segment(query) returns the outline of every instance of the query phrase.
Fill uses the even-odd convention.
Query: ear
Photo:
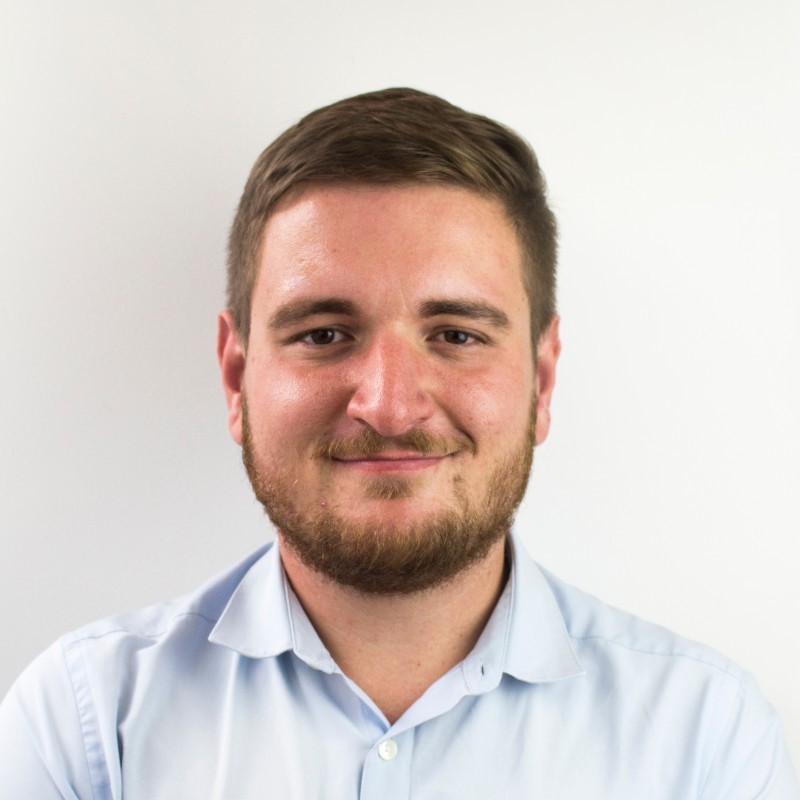
[[[217,353],[228,410],[228,423],[230,432],[233,438],[238,444],[242,444],[242,399],[246,354],[235,327],[231,313],[227,310],[219,314],[218,322]]]
[[[539,340],[537,347],[536,378],[537,386],[537,416],[535,442],[537,446],[545,440],[549,431],[551,417],[550,412],[550,406],[555,383],[556,366],[561,350],[561,344],[559,336],[559,325],[560,319],[556,314]]]

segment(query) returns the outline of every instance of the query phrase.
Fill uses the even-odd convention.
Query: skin
[[[542,443],[549,429],[549,409],[560,346],[557,317],[539,341],[534,361],[518,240],[499,203],[462,189],[416,185],[400,187],[332,186],[310,188],[284,202],[267,222],[252,307],[250,341],[245,345],[236,334],[229,312],[220,314],[218,348],[232,437],[242,444],[244,396],[254,457],[265,473],[277,476],[289,505],[302,511],[331,510],[355,523],[394,537],[441,514],[461,509],[466,498],[480,505],[487,492],[487,478],[527,442],[532,403],[537,407],[536,444]],[[335,583],[307,565],[281,539],[281,555],[288,578],[315,627],[341,669],[365,691],[392,722],[431,684],[466,656],[477,639],[501,591],[504,579],[504,542],[501,538],[483,559],[441,585],[414,593],[377,596]],[[335,458],[319,458],[320,444],[351,441],[366,429],[388,438],[379,453],[344,452]],[[430,433],[441,445],[428,456],[390,441],[414,431]],[[375,491],[376,485],[403,488],[399,493]]]

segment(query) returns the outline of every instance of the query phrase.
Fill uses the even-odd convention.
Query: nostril
[[[355,393],[348,406],[347,413],[353,419],[367,425],[383,436],[391,437],[400,435],[428,420],[433,412],[433,404],[419,391],[414,396],[404,397],[388,393],[371,396]]]

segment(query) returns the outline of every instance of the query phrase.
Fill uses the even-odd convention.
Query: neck
[[[322,641],[341,670],[369,696],[392,724],[437,680],[465,658],[474,646],[487,622],[505,584],[505,540],[504,536],[492,548],[486,557],[443,585],[408,595],[382,595],[366,594],[334,582],[303,564],[292,550],[281,540],[281,556],[287,577]]]

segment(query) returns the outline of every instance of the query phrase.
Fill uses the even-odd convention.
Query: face
[[[530,337],[529,307],[521,275],[521,253],[514,231],[498,203],[466,190],[426,186],[392,187],[339,186],[310,188],[281,206],[266,224],[259,273],[253,293],[250,339],[246,349],[236,336],[227,313],[220,320],[219,351],[233,437],[243,445],[244,460],[256,492],[279,531],[280,539],[309,567],[334,580],[368,592],[411,592],[441,583],[482,558],[507,531],[528,479],[533,445],[544,438],[558,346],[557,320],[543,338],[535,366]]]

